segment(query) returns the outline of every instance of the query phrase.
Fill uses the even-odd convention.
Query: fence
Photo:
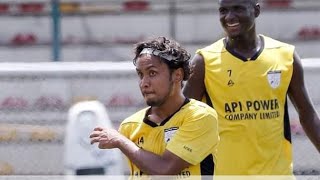
[[[0,85],[1,89],[0,102],[0,174],[19,175],[62,175],[64,172],[63,160],[65,127],[67,120],[68,109],[73,103],[83,99],[91,98],[96,99],[103,103],[107,109],[114,126],[117,128],[122,119],[144,106],[144,103],[138,88],[137,80],[132,63],[90,62],[92,63],[70,62],[62,62],[58,63],[0,63]],[[320,174],[320,159],[319,154],[306,137],[300,125],[296,113],[290,105],[291,123],[291,127],[293,134],[294,160],[294,169],[296,174]],[[320,109],[320,98],[319,93],[320,87],[318,83],[320,75],[320,59],[304,60],[305,76],[307,85],[313,101],[319,113]]]

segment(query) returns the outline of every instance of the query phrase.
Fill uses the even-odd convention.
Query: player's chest
[[[170,126],[167,126],[149,127],[135,131],[130,138],[137,146],[148,151],[150,151],[159,154],[159,153],[163,153],[167,144],[174,136],[179,129],[179,127],[174,125]]]

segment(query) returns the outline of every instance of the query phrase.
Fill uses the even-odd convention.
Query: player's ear
[[[256,3],[254,7],[254,12],[256,19],[260,14],[260,7],[259,3]]]
[[[184,77],[184,73],[182,68],[179,68],[175,70],[174,73],[174,81],[180,82],[183,81]]]

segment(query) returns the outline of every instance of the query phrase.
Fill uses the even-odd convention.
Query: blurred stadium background
[[[55,0],[0,0],[0,80],[0,175],[61,175],[65,173],[64,160],[64,142],[68,113],[68,109],[75,103],[83,99],[96,99],[105,105],[115,128],[117,128],[122,119],[144,106],[138,87],[131,60],[133,56],[132,51],[132,44],[149,37],[161,35],[168,36],[176,39],[192,53],[198,48],[209,44],[222,37],[223,32],[219,25],[216,0]],[[260,0],[262,7],[262,13],[257,20],[258,32],[295,45],[303,60],[308,88],[316,108],[320,113],[320,87],[317,83],[320,79],[320,0]],[[298,175],[320,175],[320,158],[319,154],[306,137],[302,129],[295,110],[290,105],[291,124],[294,152],[294,172]],[[126,167],[122,172],[127,173]]]

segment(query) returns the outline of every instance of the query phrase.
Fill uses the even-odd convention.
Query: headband
[[[164,53],[161,51],[151,48],[144,48],[140,53],[139,55],[144,54],[149,54],[160,57],[167,60],[168,61],[172,61],[172,60],[176,61],[177,59],[177,58],[171,55]]]

